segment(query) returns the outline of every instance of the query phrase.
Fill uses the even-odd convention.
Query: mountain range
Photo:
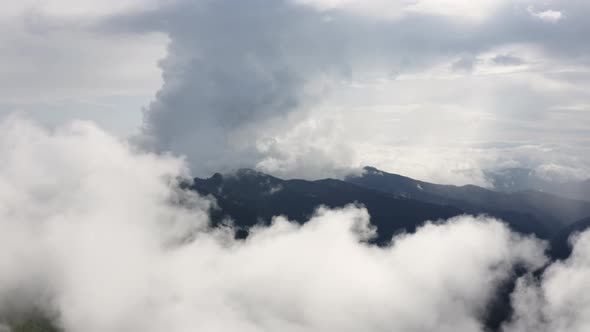
[[[318,206],[339,207],[353,203],[365,206],[371,215],[371,221],[377,228],[377,243],[387,243],[395,233],[413,231],[427,220],[436,221],[463,214],[486,214],[503,220],[515,231],[526,234],[533,234],[540,238],[548,240],[561,250],[559,255],[564,255],[569,234],[584,229],[584,220],[590,216],[590,202],[561,196],[539,190],[507,191],[492,190],[472,185],[458,186],[436,184],[382,171],[372,167],[365,167],[361,175],[349,176],[342,180],[330,179],[311,181],[297,179],[285,180],[250,169],[241,169],[233,173],[225,174],[218,173],[207,179],[195,178],[189,188],[202,194],[215,198],[218,208],[212,212],[213,223],[220,223],[231,219],[235,226],[239,229],[238,236],[247,236],[248,228],[259,223],[268,224],[275,215],[283,215],[292,220],[307,220]]]

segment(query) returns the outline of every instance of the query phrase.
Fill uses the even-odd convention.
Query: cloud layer
[[[231,229],[209,229],[207,214],[212,202],[177,190],[175,184],[177,177],[185,175],[182,161],[176,158],[134,152],[129,146],[88,123],[75,123],[51,132],[19,119],[12,119],[1,124],[0,153],[6,157],[0,169],[0,225],[3,230],[0,236],[0,306],[3,314],[35,307],[52,317],[66,331],[185,331],[204,330],[227,331],[359,331],[407,330],[424,331],[481,331],[486,308],[500,282],[511,276],[515,264],[534,270],[545,263],[543,242],[513,234],[499,221],[483,218],[461,217],[441,223],[428,223],[414,234],[397,236],[388,247],[375,247],[364,242],[373,232],[366,209],[350,206],[335,210],[321,209],[303,226],[278,216],[270,226],[255,229],[247,240],[234,240]]]

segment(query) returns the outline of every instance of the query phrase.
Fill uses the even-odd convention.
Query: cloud
[[[463,72],[468,73],[473,71],[477,64],[478,60],[479,59],[472,57],[474,56],[464,56],[459,59],[453,63],[451,67],[453,71]]]
[[[141,153],[89,123],[79,122],[50,131],[18,118],[11,118],[0,123],[0,153],[4,157],[0,169],[0,297],[0,313],[35,307],[51,317],[67,332],[160,331],[269,331],[380,331],[384,330],[445,331],[481,331],[486,308],[500,282],[511,276],[514,265],[534,269],[545,263],[543,242],[511,233],[505,225],[493,219],[462,216],[445,222],[424,224],[415,234],[398,235],[388,247],[376,247],[365,242],[373,233],[367,212],[363,207],[349,206],[333,210],[321,208],[303,225],[276,216],[270,226],[256,228],[246,240],[234,240],[230,228],[208,228],[207,212],[212,203],[206,199],[178,190],[177,178],[187,176],[183,160],[170,156]]]
[[[522,59],[517,56],[510,54],[499,54],[492,58],[492,62],[499,65],[512,66],[516,66],[521,65],[525,63],[523,59]]]
[[[190,1],[183,0],[163,1],[81,2],[74,7],[68,0],[11,4],[3,13],[1,41],[5,47],[4,60],[0,66],[0,116],[17,110],[53,126],[77,118],[91,119],[126,137],[141,125],[137,141],[151,151],[169,151],[185,155],[195,175],[204,176],[248,166],[286,177],[316,178],[339,175],[367,164],[380,164],[386,170],[408,173],[414,171],[385,161],[404,156],[371,155],[358,148],[367,145],[371,151],[386,146],[393,151],[417,147],[430,151],[462,142],[466,153],[479,145],[501,141],[524,148],[532,143],[560,147],[564,155],[587,146],[588,72],[587,22],[588,2],[578,0],[560,3],[558,10],[568,16],[554,25],[530,16],[548,8],[531,7],[531,1],[462,1],[300,0]],[[585,174],[590,160],[579,153],[566,158],[549,156],[528,168],[552,163]],[[417,160],[409,162],[419,169],[432,168],[423,180],[464,183],[470,179]],[[553,159],[577,159],[575,163],[559,164]],[[538,159],[519,154],[513,161]],[[457,158],[468,160],[474,158],[464,153]],[[471,174],[481,173],[481,169],[470,169]],[[146,105],[142,122],[140,107]]]
[[[282,170],[301,171],[299,166],[289,164],[295,159],[306,160],[309,169],[301,173],[291,172],[290,175],[330,174],[330,160],[341,160],[332,153],[327,158],[315,159],[316,151],[331,151],[323,146],[315,146],[316,142],[302,136],[300,147],[294,144],[281,144],[280,160],[259,142],[280,142],[299,135],[288,131],[297,131],[318,116],[312,111],[314,105],[342,82],[350,82],[352,78],[373,70],[380,72],[383,67],[394,68],[411,57],[412,62],[405,70],[428,63],[433,55],[429,50],[421,55],[398,49],[395,45],[407,37],[396,31],[396,23],[378,21],[344,11],[327,13],[286,1],[269,3],[259,0],[252,0],[238,4],[226,2],[181,3],[148,19],[140,18],[130,24],[140,27],[162,21],[167,24],[151,26],[154,30],[167,32],[171,40],[168,56],[162,63],[165,81],[155,100],[146,110],[143,131],[139,138],[143,145],[158,151],[173,151],[186,154],[193,170],[198,176],[238,167],[251,167],[262,165],[267,169],[276,169],[275,164]],[[349,164],[342,164],[340,168],[351,168]],[[443,30],[452,28],[443,23]],[[307,156],[300,151],[309,151]],[[329,161],[323,165],[320,160]]]
[[[534,331],[546,332],[585,331],[590,328],[590,320],[588,315],[590,311],[590,298],[585,292],[581,291],[590,280],[590,258],[588,254],[590,249],[590,231],[575,236],[572,240],[573,246],[573,253],[568,259],[551,264],[538,279],[528,276],[519,280],[516,290],[512,295],[515,311],[514,319],[504,327],[506,332]]]
[[[531,7],[529,7],[528,10],[531,15],[543,21],[548,22],[555,22],[560,21],[564,17],[562,13],[562,12],[554,10],[536,11]]]
[[[239,3],[224,1],[213,3],[184,3],[158,15],[165,17],[170,23],[153,29],[166,29],[171,40],[168,56],[162,63],[165,82],[157,97],[145,112],[144,127],[139,139],[144,145],[158,151],[171,151],[186,154],[193,170],[198,176],[239,167],[253,167],[259,163],[269,164],[268,159],[275,159],[276,155],[268,155],[262,142],[281,141],[280,135],[304,125],[297,125],[306,121],[307,108],[333,85],[333,78],[346,79],[350,71],[347,60],[338,59],[338,54],[360,54],[351,56],[364,63],[383,56],[372,53],[364,55],[362,39],[351,44],[341,39],[348,33],[357,35],[361,32],[351,25],[347,15],[341,15],[335,20],[327,20],[325,15],[314,10],[283,1],[272,2],[253,0]],[[372,23],[359,20],[360,28],[366,31]],[[285,151],[284,156],[290,156],[298,152]],[[291,156],[277,163],[288,163]],[[295,149],[313,151],[317,150],[300,147]]]
[[[405,16],[415,14],[421,14],[450,17],[457,19],[472,21],[484,20],[496,10],[503,5],[504,1],[492,0],[474,0],[470,1],[460,0],[419,0],[415,1],[393,0],[367,0],[363,1],[351,0],[294,0],[294,2],[310,6],[325,11],[343,10],[382,19],[399,19]]]
[[[352,166],[355,162],[356,154],[353,148],[349,144],[339,141],[346,132],[339,120],[335,118],[315,116],[314,118],[298,123],[290,130],[284,133],[280,133],[258,140],[256,148],[264,156],[256,164],[256,168],[261,171],[279,176],[288,177],[294,174],[304,178],[319,178],[327,176],[341,178],[351,174]]]
[[[157,0],[119,0],[115,1],[111,0],[100,1],[86,0],[75,1],[71,0],[55,0],[49,1],[23,0],[22,1],[14,2],[7,4],[0,16],[9,17],[24,15],[28,13],[39,13],[37,14],[70,19],[83,17],[87,19],[95,19],[127,12],[141,10],[148,10],[157,8],[161,2]]]
[[[239,2],[179,2],[147,15],[126,16],[110,25],[113,29],[164,32],[171,38],[168,54],[162,64],[164,83],[153,102],[145,109],[143,127],[137,141],[152,151],[170,151],[185,155],[195,175],[204,176],[241,167],[252,167],[281,176],[314,178],[336,176],[366,164],[380,164],[387,170],[400,169],[396,164],[385,164],[393,156],[372,154],[370,161],[360,157],[370,155],[359,148],[388,146],[392,151],[420,147],[427,151],[442,146],[464,145],[466,151],[498,141],[521,147],[512,150],[513,161],[538,159],[516,154],[532,144],[581,147],[583,121],[579,114],[556,112],[555,107],[569,103],[582,104],[588,99],[587,91],[571,84],[560,73],[573,65],[585,68],[583,44],[572,31],[585,28],[580,15],[572,15],[561,25],[548,25],[531,19],[527,1],[478,3],[454,1],[439,3],[424,1],[418,3],[338,1],[276,1],[251,0]],[[491,6],[484,19],[458,21],[444,11],[458,14]],[[383,20],[365,12],[369,10],[395,13],[398,5],[403,7],[403,15]],[[460,183],[442,173],[427,175],[424,180]],[[571,3],[562,10],[581,14],[590,8],[580,3]],[[589,159],[574,164],[559,164],[563,167],[586,169]],[[551,154],[546,159],[525,168],[556,163]],[[430,167],[419,160],[412,163],[420,168]],[[471,174],[481,173],[482,169],[470,169]],[[506,159],[498,154],[490,159]],[[468,154],[459,159],[473,159]],[[384,112],[373,112],[376,107]]]

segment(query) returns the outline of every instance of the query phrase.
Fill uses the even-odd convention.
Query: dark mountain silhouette
[[[378,241],[386,242],[397,232],[404,230],[412,232],[427,220],[445,219],[463,214],[462,210],[454,207],[423,202],[373,190],[339,180],[329,179],[316,181],[294,180],[284,180],[262,173],[247,169],[241,169],[234,174],[226,175],[217,174],[207,179],[195,178],[191,188],[204,195],[211,195],[215,198],[220,209],[212,213],[213,222],[219,222],[228,217],[234,220],[235,224],[246,229],[258,223],[268,223],[274,215],[286,215],[290,220],[305,221],[311,216],[318,206],[341,207],[354,202],[364,205],[371,215],[371,223],[378,228]]]
[[[411,232],[427,220],[445,219],[465,213],[476,214],[484,213],[501,219],[508,223],[513,230],[523,233],[534,234],[542,238],[549,239],[562,222],[548,218],[539,218],[531,212],[535,204],[540,205],[544,202],[536,202],[534,193],[522,199],[518,194],[514,196],[532,206],[527,210],[520,207],[513,197],[474,186],[461,187],[437,185],[415,180],[397,175],[384,173],[369,167],[363,177],[349,178],[345,181],[329,179],[315,181],[295,180],[283,180],[254,170],[244,169],[228,175],[216,174],[207,179],[196,178],[190,188],[204,195],[211,195],[216,199],[219,209],[212,212],[213,222],[220,222],[227,218],[233,219],[236,225],[243,229],[240,236],[244,236],[247,228],[258,223],[268,223],[274,215],[284,215],[293,220],[306,221],[318,206],[339,207],[355,202],[366,206],[371,216],[371,221],[378,229],[379,241],[387,241],[394,234],[403,230]],[[553,222],[558,226],[547,226]],[[488,200],[497,200],[491,204]]]
[[[435,184],[417,180],[399,175],[384,172],[372,167],[365,167],[362,175],[346,177],[346,181],[360,186],[431,203],[455,206],[469,213],[486,213],[503,218],[508,221],[519,230],[534,230],[533,232],[543,238],[576,221],[590,214],[590,202],[569,199],[538,191],[524,191],[509,193],[499,192],[472,185],[459,186]]]

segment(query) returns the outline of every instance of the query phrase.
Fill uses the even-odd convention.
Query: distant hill
[[[469,213],[486,213],[502,217],[519,227],[534,228],[536,233],[544,238],[548,235],[590,214],[590,202],[568,199],[555,195],[538,191],[499,192],[472,185],[459,186],[434,184],[390,173],[384,172],[372,167],[365,167],[362,175],[346,177],[346,181],[368,188],[392,194],[435,204],[450,205],[455,206]]]
[[[534,170],[525,168],[510,168],[502,170],[486,171],[484,176],[493,186],[495,190],[505,192],[513,192],[529,190],[541,191],[554,194],[568,198],[580,200],[590,201],[590,179],[581,181],[568,181],[548,180],[538,175]]]

